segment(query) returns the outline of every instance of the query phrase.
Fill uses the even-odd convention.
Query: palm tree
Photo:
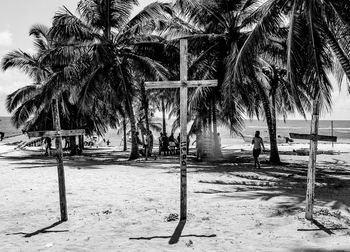
[[[31,55],[20,50],[18,50],[8,53],[2,60],[2,69],[5,71],[10,68],[17,68],[25,72],[35,82],[31,85],[28,85],[16,91],[8,96],[7,105],[9,112],[13,112],[12,120],[17,128],[26,124],[29,127],[35,125],[41,129],[47,129],[51,127],[54,119],[50,116],[45,120],[38,124],[39,120],[50,114],[53,106],[57,108],[60,98],[64,92],[68,90],[70,82],[75,78],[77,71],[77,66],[73,64],[69,66],[65,64],[66,59],[64,55],[59,55],[58,50],[56,46],[56,42],[50,38],[47,26],[35,25],[30,29],[30,35],[34,36],[35,42],[34,44],[37,51],[35,55]]]
[[[239,131],[243,116],[241,103],[244,101],[250,101],[249,97],[245,97],[247,94],[246,90],[233,88],[228,77],[232,70],[230,64],[240,52],[240,49],[248,36],[252,25],[249,18],[251,13],[255,6],[255,2],[242,0],[236,1],[221,0],[217,1],[189,0],[173,0],[172,16],[166,20],[161,20],[161,34],[166,38],[176,41],[180,38],[187,38],[190,43],[190,50],[193,54],[189,70],[192,77],[198,79],[214,78],[219,80],[219,84],[218,88],[209,89],[205,88],[200,88],[194,92],[194,101],[202,108],[204,106],[208,108],[208,112],[215,112],[207,118],[215,125],[213,131],[217,133],[216,122],[216,108],[219,107],[219,101],[224,100],[222,113],[225,113],[225,117],[231,124],[231,129],[235,129]],[[212,97],[212,99],[207,99],[204,97]]]
[[[329,80],[327,74],[335,69],[339,70],[350,79],[349,41],[345,41],[349,34],[350,20],[346,11],[350,11],[350,5],[349,1],[331,0],[279,0],[277,1],[266,1],[254,14],[257,24],[244,45],[242,52],[236,60],[235,65],[237,70],[234,74],[234,79],[238,80],[250,70],[239,67],[245,62],[256,56],[257,52],[255,45],[259,38],[259,46],[265,46],[268,42],[268,37],[275,33],[276,29],[282,22],[285,15],[288,15],[289,25],[287,45],[287,62],[288,78],[294,90],[301,83],[307,86],[312,105],[311,135],[318,135],[319,114],[324,109],[329,109],[331,105],[331,95],[332,85]],[[311,141],[310,146],[309,171],[310,176],[309,180],[314,182],[317,145],[317,141]],[[314,184],[308,182],[307,195],[310,203],[307,207],[306,219],[312,219],[312,204],[314,196]],[[337,62],[340,68],[334,68],[334,62]],[[296,102],[299,102],[299,97],[295,95]]]
[[[156,61],[146,56],[138,54],[136,48],[137,43],[145,36],[137,36],[140,32],[144,21],[160,12],[159,5],[149,6],[139,13],[135,17],[131,18],[132,7],[137,4],[137,0],[104,0],[100,1],[90,0],[79,2],[78,7],[79,17],[73,15],[70,11],[65,8],[58,12],[54,18],[52,33],[55,37],[59,38],[67,43],[71,43],[78,50],[82,47],[89,48],[91,55],[91,59],[94,65],[92,73],[89,76],[85,86],[84,99],[87,101],[89,96],[94,95],[100,91],[98,87],[100,86],[102,82],[110,86],[110,90],[115,93],[115,96],[123,100],[124,104],[130,123],[132,135],[132,147],[129,159],[136,159],[139,155],[137,143],[135,114],[133,110],[133,99],[135,95],[135,86],[133,80],[133,71],[141,71],[145,73],[151,74],[161,79],[166,79],[167,70],[160,64]]]

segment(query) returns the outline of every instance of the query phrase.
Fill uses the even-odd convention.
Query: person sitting
[[[171,135],[169,137],[169,149],[170,155],[176,154],[176,141],[174,137],[174,135],[172,132]]]

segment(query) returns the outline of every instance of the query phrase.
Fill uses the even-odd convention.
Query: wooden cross
[[[64,167],[63,162],[62,138],[62,136],[68,136],[85,135],[85,129],[69,130],[60,130],[60,127],[56,127],[56,131],[41,131],[27,132],[28,137],[56,137],[57,160],[58,178],[59,189],[60,211],[61,217],[61,221],[65,221],[68,219],[67,212],[66,192],[65,185]],[[58,115],[56,106],[53,107],[54,115]],[[59,118],[53,118],[59,120],[55,122],[60,126]]]
[[[337,137],[333,136],[320,135],[316,134],[306,134],[290,133],[290,137],[296,139],[301,139],[310,140],[310,147],[311,145],[310,152],[310,159],[308,169],[307,178],[306,207],[305,215],[306,219],[311,220],[313,220],[313,209],[314,199],[315,177],[317,149],[317,142],[320,141],[331,141],[332,143],[337,141]]]
[[[188,81],[188,55],[187,53],[188,43],[186,39],[180,39],[180,81],[165,81],[149,82],[145,82],[146,89],[152,89],[175,88],[180,88],[180,220],[186,220],[187,216],[187,113],[188,87],[212,87],[217,86],[217,80],[194,80]]]

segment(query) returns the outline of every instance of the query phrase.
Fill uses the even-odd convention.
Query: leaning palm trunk
[[[123,151],[127,151],[127,132],[126,119],[124,115],[123,118],[123,130],[124,137],[123,139],[124,141],[123,146],[124,144],[123,148]]]
[[[127,107],[128,111],[129,109],[129,116],[131,132],[131,150],[129,158],[129,160],[133,160],[139,158],[139,153],[137,137],[137,132],[136,121],[132,105],[129,97],[127,97],[126,99]]]
[[[280,159],[278,149],[277,140],[276,123],[275,106],[274,104],[270,105],[270,101],[265,91],[264,93],[263,91],[261,96],[264,110],[267,124],[269,133],[270,145],[270,163],[276,164],[280,164]]]

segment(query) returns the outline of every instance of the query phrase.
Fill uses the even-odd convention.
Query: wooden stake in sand
[[[317,145],[318,141],[331,141],[332,143],[337,141],[337,137],[333,136],[318,135],[318,119],[314,114],[311,125],[312,126],[311,131],[314,134],[304,134],[290,133],[290,137],[295,139],[299,139],[310,140],[310,156],[308,168],[307,179],[306,205],[305,218],[308,220],[313,220],[313,209],[314,199],[315,177],[316,165],[317,149]]]
[[[167,81],[147,82],[145,83],[146,89],[152,89],[175,88],[180,88],[180,155],[180,170],[181,174],[180,179],[180,220],[186,220],[187,216],[187,107],[188,87],[212,87],[217,86],[217,80],[194,80],[188,81],[188,55],[187,53],[188,43],[186,39],[180,39],[180,81]]]
[[[63,160],[62,140],[62,136],[67,136],[84,135],[86,131],[82,129],[74,130],[61,130],[60,123],[59,113],[58,108],[58,102],[56,99],[53,103],[53,115],[54,119],[55,131],[45,131],[29,132],[27,133],[29,137],[56,137],[56,147],[57,169],[58,173],[59,195],[60,207],[61,221],[68,221],[67,210],[66,193],[65,184],[65,180]]]

